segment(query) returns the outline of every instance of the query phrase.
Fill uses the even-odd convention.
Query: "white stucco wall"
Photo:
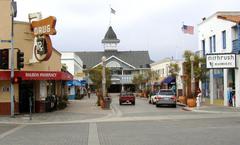
[[[232,22],[231,22],[217,18],[218,15],[240,15],[240,12],[218,12],[209,17],[198,25],[198,49],[200,50],[204,49],[202,47],[202,40],[205,40],[205,54],[210,53],[210,42],[209,37],[215,35],[216,39],[216,52],[211,52],[214,53],[231,53],[232,51],[232,41],[236,39],[236,32],[231,28],[237,24]],[[227,97],[228,77],[228,69],[224,69],[223,79],[224,79],[224,106],[228,105]],[[210,74],[210,101],[211,105],[213,102],[213,98],[215,98],[214,87],[215,86],[213,77],[213,75],[214,74]],[[238,75],[238,71],[235,70],[235,80],[236,93],[238,94],[240,88],[238,88],[240,81],[239,83],[238,78],[236,75]],[[223,49],[222,33],[225,29],[226,33],[226,49]],[[214,72],[210,71],[210,73]]]
[[[151,69],[151,70],[157,72],[159,76],[159,77],[163,78],[168,76],[169,72],[168,66],[169,68],[170,64],[176,62],[170,58],[166,58],[164,59],[163,59],[159,61],[155,62],[151,64],[150,63]]]
[[[232,27],[236,25],[235,23],[224,20],[217,18],[218,15],[231,14],[233,14],[231,13],[218,12],[208,18],[204,21],[199,24],[198,27],[198,46],[199,50],[202,50],[202,40],[206,39],[205,40],[205,49],[206,53],[210,53],[210,44],[209,37],[213,36],[214,34],[216,37],[216,53],[224,53],[231,52],[232,50],[232,42],[233,38],[232,33]],[[222,38],[222,31],[223,31],[226,30],[226,49],[223,49]],[[232,13],[234,14],[239,14],[240,16],[240,12],[237,13]]]
[[[73,52],[62,52],[61,62],[62,64],[66,64],[67,68],[67,69],[74,77],[74,79],[81,79],[83,78],[76,75],[78,73],[82,73],[83,67],[83,63],[81,59]]]

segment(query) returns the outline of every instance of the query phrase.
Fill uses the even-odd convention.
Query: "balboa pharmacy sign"
[[[206,56],[206,60],[207,68],[210,69],[215,69],[220,68],[218,69],[231,68],[236,68],[236,54],[232,53],[225,53],[223,54],[207,54]]]

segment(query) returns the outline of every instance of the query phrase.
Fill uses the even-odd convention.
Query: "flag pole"
[[[109,15],[110,13],[109,20],[109,26],[111,26],[111,4],[109,4],[110,11],[108,12],[110,12]]]
[[[183,52],[182,50],[183,54],[185,50],[185,45],[184,41],[185,37],[184,33],[183,33],[184,21],[182,21],[182,25],[181,29],[182,33],[181,31],[182,35],[182,44]]]

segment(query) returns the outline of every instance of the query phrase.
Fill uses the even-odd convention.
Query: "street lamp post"
[[[121,77],[121,92],[125,91],[124,90],[123,81],[123,68],[121,66],[121,74],[122,72]]]
[[[195,94],[195,81],[194,70],[193,66],[194,68],[194,56],[192,56],[194,55],[190,56],[191,66],[191,91],[193,98]]]
[[[106,96],[106,81],[105,68],[105,64],[106,58],[104,55],[102,58],[102,68],[103,66],[102,71],[102,88],[103,98],[107,97]]]

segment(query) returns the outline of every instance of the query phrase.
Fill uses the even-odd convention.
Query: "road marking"
[[[112,106],[114,114],[114,116],[119,117],[123,116],[122,115],[122,113],[120,109],[114,104]]]
[[[19,130],[25,127],[27,125],[19,125],[19,126],[12,129],[2,134],[0,134],[0,140],[9,135],[17,131],[18,130]]]
[[[96,123],[90,123],[89,126],[89,130],[88,141],[88,145],[100,145],[98,136],[97,125]]]

